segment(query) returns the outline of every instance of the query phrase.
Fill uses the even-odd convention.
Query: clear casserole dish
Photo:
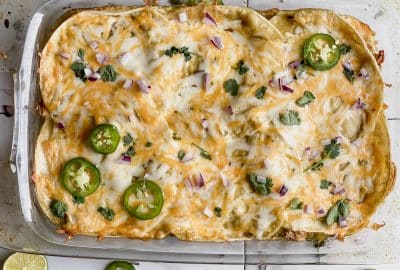
[[[393,217],[397,216],[395,195],[398,191],[397,185],[375,217],[377,223],[387,222],[385,226],[377,232],[369,229],[348,238],[342,243],[335,240],[327,242],[325,246],[317,247],[311,242],[265,241],[240,241],[228,243],[219,243],[183,242],[174,238],[146,241],[117,238],[107,238],[98,243],[94,237],[78,236],[65,241],[65,236],[55,233],[56,227],[44,217],[35,200],[34,191],[30,181],[35,143],[41,120],[35,109],[40,99],[37,82],[38,54],[49,37],[52,28],[62,15],[73,9],[82,8],[90,8],[108,5],[141,5],[141,1],[51,1],[36,11],[31,20],[27,34],[19,74],[15,78],[15,99],[16,113],[12,154],[10,160],[11,168],[1,167],[1,173],[4,184],[1,196],[3,202],[0,214],[1,225],[0,230],[0,241],[2,246],[12,249],[45,254],[80,257],[91,257],[117,259],[128,259],[144,261],[231,264],[249,265],[254,264],[288,264],[319,263],[342,264],[386,263],[399,258],[400,248],[395,245],[400,237],[398,230],[400,223]],[[362,1],[304,1],[300,3],[296,1],[258,1],[225,1],[225,4],[245,6],[261,10],[273,8],[290,9],[309,7],[330,8],[339,13],[352,15],[368,23],[377,34],[378,47],[385,50],[387,58],[384,65],[383,74],[388,83],[393,84],[392,88],[385,91],[386,102],[389,106],[385,113],[389,120],[389,128],[391,136],[393,161],[398,164],[399,154],[398,136],[395,131],[400,122],[400,116],[396,109],[399,101],[395,89],[400,86],[397,74],[399,65],[397,60],[399,47],[395,40],[400,40],[400,34],[397,30],[399,7],[395,1],[386,1],[381,4],[370,3]],[[159,1],[159,4],[167,4],[169,1]]]

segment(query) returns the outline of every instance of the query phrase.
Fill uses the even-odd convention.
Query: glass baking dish
[[[65,242],[65,236],[55,233],[56,227],[43,216],[36,201],[30,179],[35,144],[41,120],[35,109],[40,99],[37,82],[38,54],[49,37],[53,25],[62,15],[73,9],[88,8],[111,5],[141,5],[142,1],[113,0],[109,1],[77,0],[54,0],[39,8],[33,15],[28,28],[19,72],[15,77],[15,94],[14,99],[16,110],[12,151],[8,167],[0,167],[0,177],[2,184],[0,191],[0,245],[10,249],[36,253],[65,256],[136,260],[140,261],[247,265],[266,264],[367,264],[390,263],[400,260],[400,221],[395,218],[400,215],[396,195],[400,193],[398,184],[373,219],[381,224],[383,221],[387,224],[377,232],[367,229],[353,236],[346,238],[343,243],[336,240],[328,241],[323,247],[315,247],[312,242],[262,241],[239,241],[227,243],[185,242],[173,238],[145,241],[110,237],[98,242],[96,237],[76,236]],[[400,18],[399,5],[396,0],[375,2],[358,0],[348,1],[344,0],[314,1],[251,0],[247,1],[235,0],[225,1],[226,5],[248,6],[258,10],[271,8],[290,9],[312,7],[328,8],[340,13],[352,15],[368,23],[377,33],[378,47],[385,50],[386,58],[383,70],[385,80],[393,86],[385,91],[385,101],[389,106],[385,113],[388,118],[392,144],[392,153],[394,162],[399,165],[400,143],[398,131],[400,127],[400,113],[398,109],[400,98],[397,90],[400,86],[399,44],[400,36],[398,28]],[[159,1],[159,5],[167,5],[169,1]]]

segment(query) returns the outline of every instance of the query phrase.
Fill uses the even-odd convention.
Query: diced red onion
[[[134,114],[132,113],[128,115],[128,120],[129,122],[133,122],[136,118]]]
[[[205,207],[203,211],[204,215],[209,216],[207,217],[212,217],[213,216],[213,212],[207,207]]]
[[[60,53],[60,57],[67,60],[71,57],[70,56],[68,53]]]
[[[215,20],[210,14],[206,12],[205,15],[204,19],[203,20],[204,23],[208,25],[213,25],[217,26],[217,24]]]
[[[88,80],[92,82],[93,82],[101,78],[101,77],[100,73],[96,72],[93,73],[88,76]]]
[[[321,207],[317,210],[317,214],[320,216],[323,216],[325,213],[325,209]]]
[[[303,212],[307,214],[313,214],[313,208],[309,205],[305,205],[303,209]]]
[[[340,144],[341,143],[343,143],[343,137],[341,136],[337,136],[334,138],[336,142]]]
[[[366,103],[362,102],[360,98],[357,98],[357,101],[355,102],[351,108],[354,109],[358,109],[362,110],[365,109],[366,105]]]
[[[224,47],[224,46],[223,42],[221,38],[217,36],[213,36],[210,40],[210,41],[215,47],[219,49],[223,49]]]
[[[185,163],[194,159],[194,157],[192,153],[190,152],[187,153],[186,152],[181,161],[183,163]]]
[[[356,200],[356,195],[355,194],[350,192],[351,193],[346,194],[346,199],[350,201]]]
[[[188,18],[187,19],[187,14],[186,12],[182,12],[178,14],[179,21],[182,22],[186,22]]]
[[[270,80],[269,79],[268,84],[270,87],[275,87],[276,86],[276,82],[274,80]]]
[[[190,177],[186,177],[184,180],[184,184],[187,190],[191,193],[193,193],[193,186],[189,178]]]
[[[292,79],[288,79],[287,80],[288,76],[285,77],[279,78],[277,80],[277,84],[280,90],[281,91],[291,93],[295,92],[293,91],[295,90],[291,88],[286,85],[289,84],[294,80]]]
[[[269,195],[273,200],[282,200],[281,195],[275,192],[271,192]]]
[[[360,69],[359,76],[365,79],[368,79],[369,78],[369,74],[366,68],[363,67]]]
[[[257,175],[256,180],[257,182],[265,184],[266,182],[266,177]]]
[[[149,94],[149,90],[151,89],[151,86],[148,84],[146,80],[142,79],[138,80],[136,82],[142,92],[146,94]]]
[[[301,64],[301,61],[295,60],[297,61],[293,61],[289,62],[288,66],[293,69],[297,69]]]
[[[120,54],[119,53],[118,59],[121,64],[127,63],[126,62],[128,59],[129,55],[125,52],[124,52]]]
[[[281,91],[288,92],[289,93],[293,93],[294,91],[295,90],[285,85],[281,85]]]
[[[233,110],[231,106],[232,105],[229,105],[223,108],[223,109],[227,114],[232,115],[233,115]]]
[[[203,86],[206,92],[207,91],[210,89],[211,83],[211,74],[209,73],[205,73],[203,76]]]
[[[99,47],[99,43],[97,41],[93,41],[89,43],[89,46],[94,50],[98,48]]]
[[[126,155],[125,155],[121,156],[121,157],[119,161],[122,163],[130,163],[131,161],[131,157]]]
[[[264,165],[265,169],[268,169],[271,165],[268,159],[264,159]]]
[[[275,87],[276,86],[276,82],[273,80],[269,80],[268,84],[269,84],[270,87]]]
[[[6,117],[10,117],[14,116],[14,106],[10,105],[3,105],[3,111],[2,115],[3,113]]]
[[[220,173],[220,174],[224,187],[228,187],[230,186],[230,182],[228,178],[221,172]]]
[[[93,72],[91,68],[86,67],[84,70],[84,73],[86,77],[90,77],[88,76],[92,75]]]
[[[199,173],[199,177],[197,183],[196,183],[198,187],[203,187],[205,183],[204,178],[202,174],[203,173]]]
[[[106,62],[108,58],[106,54],[102,53],[96,53],[96,61],[100,64],[104,64]]]
[[[331,192],[333,195],[341,195],[345,193],[345,189],[341,186],[339,185],[335,187]]]
[[[278,86],[282,86],[284,85],[286,86],[293,82],[294,80],[293,76],[285,72],[285,74],[277,74],[281,76],[274,78],[274,79],[278,85]]]
[[[362,144],[362,139],[358,138],[352,142],[350,143],[356,147],[360,147]]]
[[[343,65],[344,68],[348,70],[352,70],[352,67],[350,62],[349,61],[345,61]]]
[[[284,185],[282,185],[279,191],[280,196],[282,196],[286,195],[286,194],[288,190],[288,188]]]
[[[201,124],[203,128],[207,131],[208,131],[209,125],[209,121],[208,120],[203,118],[201,121]]]
[[[309,156],[308,160],[310,161],[319,157],[320,157],[320,152],[319,152],[316,150],[312,150]]]
[[[324,146],[331,144],[331,139],[325,139],[321,141],[321,144]]]
[[[63,123],[59,122],[58,121],[57,126],[59,129],[64,129],[65,127]]]
[[[124,84],[123,87],[124,89],[128,89],[132,87],[133,83],[133,80],[131,79],[126,79]]]
[[[340,214],[338,219],[339,227],[340,227],[342,228],[347,226],[347,222],[346,217],[345,217],[341,215]]]
[[[309,146],[305,148],[303,152],[303,156],[307,157],[308,158],[309,158],[311,151],[311,146],[310,148]]]

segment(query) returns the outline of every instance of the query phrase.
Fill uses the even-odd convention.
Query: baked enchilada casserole
[[[43,123],[36,147],[33,179],[39,204],[48,218],[69,235],[121,236],[144,239],[161,238],[171,235],[183,240],[200,241],[225,241],[245,239],[272,239],[285,238],[290,240],[321,239],[330,236],[342,238],[367,226],[370,218],[393,186],[394,168],[390,160],[390,144],[383,109],[384,84],[374,55],[376,48],[373,30],[353,17],[339,15],[327,10],[308,9],[293,11],[270,10],[257,12],[246,8],[214,5],[201,5],[191,7],[147,7],[80,11],[63,22],[54,32],[41,53],[40,74],[40,88],[44,105]]]

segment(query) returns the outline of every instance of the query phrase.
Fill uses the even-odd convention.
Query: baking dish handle
[[[4,117],[13,117],[14,119],[12,127],[12,135],[11,148],[10,153],[7,160],[0,160],[0,166],[9,166],[14,174],[16,172],[16,168],[15,164],[17,145],[17,134],[18,118],[17,114],[18,110],[17,111],[18,99],[18,77],[16,73],[12,72],[1,72],[2,89],[8,94],[14,97],[12,108],[8,104],[2,106]]]

